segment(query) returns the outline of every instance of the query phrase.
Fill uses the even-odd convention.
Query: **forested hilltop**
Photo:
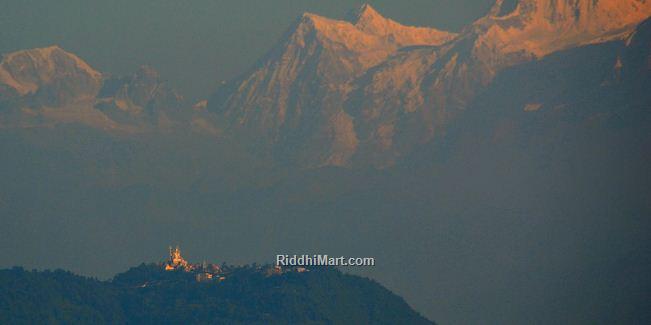
[[[64,323],[69,324],[152,323],[206,324],[210,323],[229,324],[429,324],[432,323],[411,309],[404,300],[372,280],[342,273],[336,269],[318,268],[303,272],[269,272],[273,267],[248,266],[238,267],[221,266],[229,270],[229,276],[222,281],[198,281],[193,274],[181,270],[166,271],[158,264],[142,264],[105,282],[76,275],[66,271],[28,271],[18,267],[0,271],[0,324],[41,324]]]

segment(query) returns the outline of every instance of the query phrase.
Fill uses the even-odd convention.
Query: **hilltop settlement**
[[[220,282],[225,280],[229,274],[233,272],[233,267],[224,264],[220,265],[205,262],[199,263],[190,263],[182,257],[179,245],[175,247],[169,246],[169,258],[158,265],[166,271],[173,272],[183,272],[193,274],[197,282]],[[276,265],[267,265],[265,266],[255,266],[256,271],[260,272],[268,276],[278,275],[289,272],[295,272],[302,273],[310,270],[304,267],[283,267]]]

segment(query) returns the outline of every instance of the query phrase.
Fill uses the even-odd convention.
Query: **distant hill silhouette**
[[[264,272],[264,268],[252,266],[232,267],[228,278],[221,282],[197,282],[191,273],[180,271],[165,272],[158,264],[143,264],[119,275],[110,281],[101,281],[80,276],[64,271],[29,271],[19,268],[0,271],[0,324],[107,324],[111,323],[142,324],[174,323],[179,324],[433,324],[414,311],[400,298],[374,281],[342,273],[334,269],[313,269],[308,272],[289,272],[277,275],[270,275]]]

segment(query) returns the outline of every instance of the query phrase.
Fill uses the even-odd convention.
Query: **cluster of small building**
[[[309,272],[309,269],[300,266],[292,267],[284,267],[276,265],[275,266],[271,266],[267,267],[263,270],[266,275],[269,276],[275,275],[279,275],[290,272],[296,272],[298,273]]]
[[[179,246],[172,248],[170,245],[169,250],[169,259],[161,264],[165,271],[180,271],[193,273],[198,282],[206,282],[211,281],[220,282],[226,279],[228,271],[218,265],[204,262],[200,264],[194,264],[190,263],[183,258]],[[274,266],[262,266],[258,267],[259,271],[263,273],[267,276],[280,275],[289,272],[296,272],[301,273],[310,271],[304,267],[283,267],[276,265]]]
[[[194,264],[190,263],[183,258],[179,247],[172,248],[170,245],[169,250],[169,259],[163,263],[163,266],[166,271],[181,271],[194,273],[197,281],[201,282],[210,281],[221,281],[225,280],[224,270],[218,265],[204,262],[200,264]]]

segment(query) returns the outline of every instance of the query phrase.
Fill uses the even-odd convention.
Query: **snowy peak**
[[[448,41],[455,37],[456,34],[426,27],[418,27],[406,26],[383,16],[369,4],[364,4],[359,9],[349,16],[348,20],[359,30],[365,33],[382,37],[388,39],[401,47],[405,46],[424,45],[439,45]]]
[[[319,35],[343,44],[350,48],[365,47],[372,43],[386,48],[422,45],[429,45],[433,46],[442,44],[454,38],[457,34],[426,27],[419,27],[405,26],[381,15],[371,6],[366,4],[349,14],[345,20],[336,20],[309,13],[304,14],[296,30],[306,32],[308,27],[319,32]]]
[[[352,11],[347,15],[346,20],[350,22],[351,24],[356,25],[361,22],[384,21],[388,20],[383,16],[369,4],[364,4],[356,9]]]
[[[79,123],[98,128],[117,131],[136,132],[157,127],[173,127],[186,121],[186,116],[181,107],[183,98],[177,92],[161,80],[159,73],[151,67],[143,66],[131,76],[123,77],[116,77],[98,72],[77,56],[56,46],[24,50],[4,55],[0,67],[0,104],[10,108],[0,113],[0,125],[5,124],[14,127],[28,127],[74,123]]]
[[[27,96],[38,97],[38,103],[49,105],[58,105],[72,101],[92,98],[100,88],[102,81],[102,74],[92,68],[85,62],[75,55],[64,50],[57,46],[18,51],[5,55],[0,65],[0,85],[7,92],[20,97]]]
[[[502,0],[498,0],[486,17],[480,19],[463,32],[479,35],[480,43],[488,48],[492,48],[503,53],[525,52],[541,57],[553,52],[587,44],[596,43],[623,38],[633,31],[636,25],[651,15],[651,1],[641,0],[520,0],[512,11],[504,13],[502,6],[506,3]]]

